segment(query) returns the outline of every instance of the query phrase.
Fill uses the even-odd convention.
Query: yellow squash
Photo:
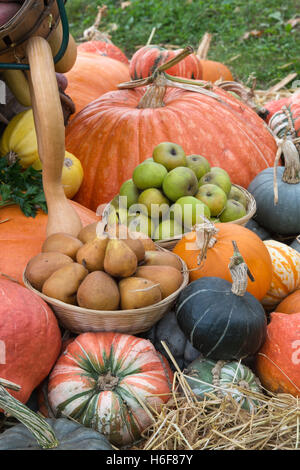
[[[62,173],[62,182],[65,194],[67,198],[72,199],[80,188],[83,178],[83,169],[80,160],[78,159],[71,153],[66,151],[65,154],[64,163]],[[34,169],[38,170],[42,169],[42,164],[40,160],[41,159],[37,159],[32,166]]]
[[[24,169],[31,165],[37,170],[43,169],[39,158],[36,134],[32,109],[30,109],[20,113],[13,117],[7,126],[2,136],[0,146],[1,157],[11,153],[20,159],[18,160]],[[83,169],[80,161],[72,154],[66,151],[65,156],[62,174],[62,182],[64,191],[67,198],[71,199],[79,189],[83,179]]]
[[[31,165],[34,161],[38,159],[37,141],[33,118],[33,114],[31,109],[30,109],[17,114],[13,117],[5,129],[1,138],[0,151],[2,157],[10,153],[15,154],[20,160],[20,164],[25,168]]]

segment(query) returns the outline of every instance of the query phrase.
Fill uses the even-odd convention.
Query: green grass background
[[[146,44],[153,27],[157,29],[151,44],[171,44],[180,47],[190,44],[196,49],[205,31],[213,34],[212,42],[209,50],[208,59],[224,62],[231,68],[236,79],[246,82],[251,75],[257,77],[257,88],[267,89],[290,73],[295,72],[299,74],[297,78],[300,79],[300,23],[293,28],[286,22],[290,19],[300,17],[300,0],[285,0],[284,2],[276,0],[252,0],[248,1],[230,0],[131,0],[127,7],[121,8],[122,1],[116,0],[97,1],[79,0],[68,0],[66,6],[71,32],[78,42],[84,30],[92,25],[97,11],[97,5],[106,5],[108,14],[101,20],[100,31],[110,31],[111,40],[125,52],[129,58],[136,51],[137,47]],[[244,34],[254,30],[263,32],[259,37],[251,36],[247,39],[242,39]],[[113,23],[118,27],[115,31],[111,30]]]

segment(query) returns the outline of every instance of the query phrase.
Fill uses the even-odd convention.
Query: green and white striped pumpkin
[[[243,389],[250,390],[257,393],[262,393],[262,389],[259,380],[248,367],[240,362],[234,361],[230,362],[207,360],[203,358],[198,358],[188,366],[186,373],[190,378],[186,378],[195,395],[201,399],[204,399],[206,393],[213,393],[219,396],[224,396],[230,393],[233,399],[244,409],[250,412],[255,411],[259,402],[243,393]],[[237,386],[242,388],[237,388]]]
[[[74,418],[79,422],[104,434],[110,442],[118,447],[132,443],[140,437],[142,431],[153,422],[143,407],[143,403],[155,408],[167,401],[169,397],[172,384],[172,373],[167,360],[158,353],[150,341],[130,335],[111,332],[91,332],[79,335],[67,348],[57,362],[49,378],[48,387],[48,397],[50,406],[57,417],[61,414]]]

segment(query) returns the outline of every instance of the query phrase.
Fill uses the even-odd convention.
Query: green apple
[[[220,219],[215,217],[211,217],[210,220],[211,222],[215,224],[216,223],[220,223]]]
[[[230,222],[238,219],[246,215],[246,210],[244,206],[239,202],[231,199],[228,199],[226,204],[224,210],[219,217],[220,221],[220,222],[224,223],[225,222]]]
[[[246,209],[247,207],[247,199],[245,195],[242,190],[235,186],[232,186],[228,196],[228,199],[232,199],[237,201],[241,203]]]
[[[222,172],[216,171],[211,171],[207,173],[200,179],[199,184],[199,188],[205,184],[213,184],[218,186],[222,188],[226,195],[226,197],[229,193],[231,189],[231,182],[229,177],[227,173],[226,174]]]
[[[144,162],[140,164],[134,169],[132,178],[134,183],[138,189],[143,190],[150,188],[160,188],[165,177],[167,173],[166,168],[162,165],[156,162],[148,161],[149,162]]]
[[[228,172],[222,168],[220,167],[211,167],[210,172],[217,173],[221,173],[227,175],[230,179]]]
[[[138,204],[144,206],[141,211],[141,212],[154,219],[158,219],[167,215],[169,211],[169,201],[165,196],[162,191],[156,188],[150,188],[143,191],[140,195],[138,199]]]
[[[197,223],[203,223],[202,215],[209,219],[211,214],[209,207],[201,201],[195,197],[191,196],[185,196],[178,199],[175,204],[172,205],[170,211],[174,213],[174,220],[178,223],[189,229]]]
[[[154,221],[152,220],[148,217],[143,214],[140,214],[136,215],[128,216],[127,224],[129,231],[137,232],[141,232],[152,238],[154,237],[155,229],[156,227]]]
[[[225,193],[221,187],[214,184],[205,184],[200,186],[198,191],[194,197],[198,199],[208,206],[210,210],[211,216],[217,216],[221,213],[224,208],[227,201],[227,197]]]
[[[123,197],[126,197],[126,205],[128,209],[131,205],[132,205],[137,203],[140,192],[136,185],[135,184],[131,178],[123,183],[120,189],[119,195]]]
[[[188,156],[187,157],[187,166],[194,171],[195,174],[198,180],[203,176],[210,171],[210,165],[208,161],[204,156],[198,155],[193,154]]]
[[[181,197],[186,196],[194,196],[198,190],[198,182],[197,178],[195,174],[190,168],[186,167],[178,167],[168,172],[163,181],[163,191],[166,196],[170,200],[174,202]]]
[[[142,162],[141,161],[141,165],[142,163],[146,163],[151,161],[152,163],[154,161],[152,157],[150,157],[146,159]]]
[[[154,238],[155,240],[159,240],[172,238],[175,236],[184,234],[183,233],[183,229],[181,225],[179,224],[174,220],[166,219],[160,223],[156,229],[154,234]]]
[[[116,195],[112,200],[110,203],[110,205],[111,205],[116,208],[120,207],[119,206],[119,195]]]
[[[109,210],[107,222],[109,226],[111,226],[121,224],[127,224],[127,218],[128,214],[127,213],[127,209],[125,208],[120,207],[116,208],[115,207],[110,205]]]
[[[169,171],[173,170],[174,168],[179,167],[186,166],[187,162],[186,161],[186,156],[183,148],[179,145],[175,143],[167,142],[162,142],[155,147],[153,151],[153,157],[154,161],[163,165]]]

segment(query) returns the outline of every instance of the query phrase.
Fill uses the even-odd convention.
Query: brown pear
[[[183,276],[179,270],[171,266],[140,266],[136,271],[135,276],[145,278],[150,280],[155,283],[159,283],[162,293],[162,297],[163,299],[167,297],[178,289],[181,285],[183,281]]]
[[[104,261],[105,253],[108,242],[108,236],[102,236],[104,237],[94,239],[86,243],[77,251],[76,258],[77,262],[83,265],[89,271],[96,271],[103,270],[104,266]]]
[[[77,237],[80,241],[84,244],[88,242],[93,241],[97,236],[97,227],[99,223],[98,221],[93,223],[92,223],[82,228]]]
[[[110,239],[107,245],[104,261],[104,270],[112,276],[117,277],[128,277],[134,274],[137,268],[138,263],[137,258],[135,254],[123,240],[115,239]]]
[[[73,263],[64,266],[53,273],[45,282],[42,289],[43,293],[48,296],[69,304],[76,305],[77,301],[76,297],[78,288],[83,280],[88,274],[88,270],[78,263]]]
[[[75,260],[78,249],[82,246],[82,242],[77,238],[67,233],[58,232],[60,233],[55,233],[49,236],[44,242],[42,246],[42,252],[59,252],[71,257],[71,258]]]
[[[154,282],[147,279],[136,277],[129,277],[120,281],[119,286],[120,293],[121,299],[121,309],[136,309],[144,307],[155,304],[162,300],[162,293],[158,283],[154,283]]]
[[[51,252],[47,253],[40,253],[32,258],[28,263],[26,267],[25,274],[26,278],[32,286],[39,291],[41,291],[44,283],[53,273],[65,265],[69,264],[73,262],[72,258],[68,256],[58,252]]]
[[[145,251],[156,251],[157,249],[156,245],[155,244],[151,238],[150,238],[145,234],[141,232],[129,232],[130,234],[130,238],[135,239],[139,239],[142,243],[144,246]]]
[[[138,239],[133,239],[129,237],[123,240],[127,245],[135,254],[137,258],[138,262],[140,262],[144,260],[145,254],[145,249],[143,243]]]
[[[181,262],[179,258],[174,254],[170,252],[156,251],[146,251],[143,265],[146,266],[159,265],[172,266],[180,271],[181,271],[183,267]]]
[[[119,306],[120,298],[119,290],[117,284],[113,278],[103,271],[94,271],[88,275],[80,285],[77,294],[77,300],[80,307],[97,310],[117,310]]]

